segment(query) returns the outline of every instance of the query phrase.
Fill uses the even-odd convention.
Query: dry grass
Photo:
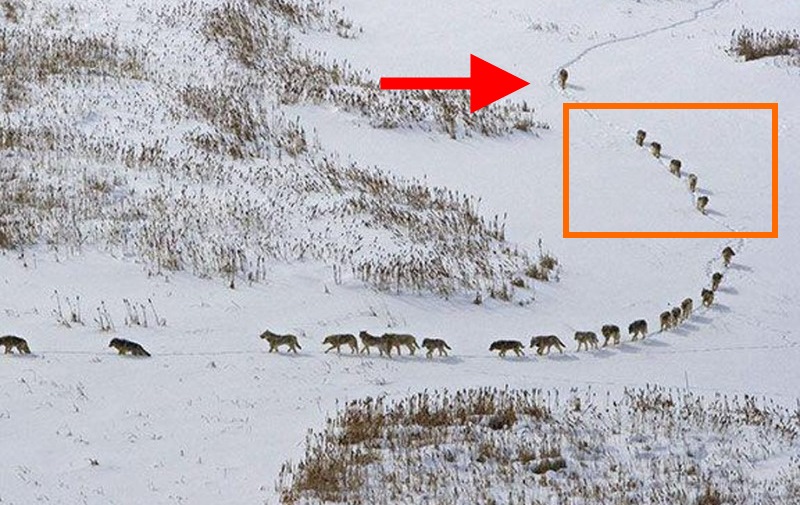
[[[800,35],[795,31],[762,29],[759,33],[751,28],[744,27],[733,31],[729,52],[741,57],[746,61],[756,60],[761,58],[797,54],[800,50]]]

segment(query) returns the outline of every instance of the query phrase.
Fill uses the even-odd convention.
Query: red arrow
[[[474,112],[528,85],[530,83],[502,69],[489,63],[474,55],[470,55],[470,77],[381,77],[380,82],[380,88],[386,90],[434,89],[441,90],[470,90],[470,112]]]

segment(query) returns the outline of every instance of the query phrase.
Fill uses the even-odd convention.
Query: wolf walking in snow
[[[662,148],[660,143],[656,142],[651,142],[650,147],[651,154],[656,158],[660,158],[661,156],[661,150]]]
[[[558,76],[559,84],[561,88],[561,89],[565,89],[568,77],[568,72],[566,69],[562,68],[559,72]]]
[[[536,352],[538,355],[549,354],[551,347],[555,347],[560,353],[563,353],[563,349],[566,347],[556,335],[544,335],[542,336],[535,336],[531,338],[530,345],[531,348],[535,347],[537,348]]]
[[[717,291],[720,285],[723,278],[723,274],[719,272],[715,272],[712,276],[711,281],[711,290],[713,291]]]
[[[677,306],[671,310],[672,320],[672,326],[674,327],[678,325],[682,320],[682,311],[681,307]]]
[[[12,335],[7,335],[0,338],[0,346],[4,346],[4,354],[12,354],[12,349],[16,349],[18,353],[23,354],[30,354],[31,352],[27,343],[25,339]]]
[[[691,298],[687,298],[682,301],[681,306],[682,316],[683,320],[688,319],[691,315],[693,308],[693,301]]]
[[[664,331],[670,329],[673,325],[673,319],[671,311],[665,311],[660,314],[660,331]]]
[[[635,141],[638,146],[643,146],[644,141],[646,137],[646,131],[639,129],[638,131],[637,129]]]
[[[401,355],[401,347],[404,346],[409,350],[411,355],[415,355],[415,350],[420,348],[419,347],[414,336],[409,334],[402,334],[386,333],[381,337],[386,343],[389,353],[390,353],[392,347],[396,348],[398,355]]]
[[[689,189],[692,193],[696,192],[697,184],[698,180],[696,175],[692,173],[691,172],[688,176],[688,185]]]
[[[696,203],[696,207],[701,213],[705,214],[707,213],[706,208],[707,205],[710,199],[706,196],[700,196],[699,198],[698,196]]]
[[[434,350],[438,350],[439,356],[448,356],[446,350],[452,350],[445,341],[441,339],[437,339],[423,338],[421,346],[427,350],[426,357],[428,358],[432,358]]]
[[[269,352],[279,352],[279,347],[284,345],[288,347],[290,351],[297,353],[297,349],[302,349],[298,342],[297,336],[289,334],[283,335],[276,334],[266,329],[259,337],[269,342]]]
[[[682,176],[681,175],[681,171],[682,163],[679,159],[673,159],[670,161],[669,168],[669,172],[678,177]]]
[[[710,290],[704,288],[701,292],[701,296],[702,302],[704,307],[709,307],[713,304],[714,300],[714,292]]]
[[[151,356],[141,345],[135,342],[119,338],[113,338],[110,342],[108,347],[112,347],[116,349],[121,356],[129,353],[134,356],[147,357]]]
[[[334,334],[326,337],[323,342],[323,345],[329,345],[331,346],[324,352],[327,353],[335,348],[338,355],[339,352],[342,345],[349,346],[352,354],[358,352],[358,346],[355,335],[350,334]]]
[[[607,324],[602,326],[601,332],[605,339],[603,347],[606,347],[611,340],[615,346],[620,343],[620,328],[616,325]]]
[[[584,346],[588,352],[590,346],[595,349],[599,348],[598,347],[598,338],[595,332],[589,331],[577,331],[574,338],[578,343],[577,351],[580,351],[581,347]]]
[[[648,327],[647,323],[644,319],[636,320],[629,325],[629,335],[631,335],[633,341],[637,341],[639,334],[643,339],[647,337]]]
[[[524,347],[521,341],[513,340],[497,340],[492,343],[489,348],[490,351],[499,351],[499,356],[504,357],[507,351],[512,351],[518,356],[522,356],[525,354],[522,350]]]
[[[733,257],[736,255],[734,251],[730,246],[727,246],[723,249],[722,254],[723,262],[725,267],[728,267]]]
[[[369,334],[368,332],[363,330],[358,334],[362,344],[361,354],[362,353],[366,352],[369,356],[370,352],[370,347],[374,347],[378,348],[380,356],[386,352],[387,348],[387,342],[383,341],[381,337]]]

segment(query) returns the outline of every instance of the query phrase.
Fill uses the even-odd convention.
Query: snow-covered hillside
[[[800,348],[800,266],[796,263],[799,179],[792,167],[800,155],[800,69],[795,55],[744,62],[727,53],[734,28],[790,30],[800,25],[800,6],[790,0],[602,0],[430,2],[204,0],[159,2],[0,0],[0,99],[0,333],[26,337],[34,354],[0,358],[0,503],[278,503],[277,481],[285,461],[304,457],[307,430],[325,431],[325,420],[347,401],[384,395],[392,401],[423,390],[498,387],[568,391],[575,387],[619,396],[624,388],[656,384],[701,396],[753,394],[797,412]],[[571,102],[775,102],[779,103],[780,238],[756,240],[583,240],[562,238],[562,103]],[[769,116],[762,110],[668,114],[661,111],[572,111],[571,157],[572,230],[765,230],[769,223]],[[381,75],[467,75],[471,52],[532,82],[530,86],[472,118],[462,93],[383,94],[375,85]],[[446,339],[452,349],[448,358],[324,355],[324,335],[362,330]],[[569,346],[566,353],[501,359],[487,349],[493,340],[556,334]],[[758,464],[733,464],[750,478],[774,479],[800,451],[791,439],[760,454]],[[576,354],[575,330],[599,331],[604,323],[621,326],[623,344]],[[694,209],[692,194],[665,167],[679,157],[710,200],[706,216]],[[676,328],[658,334],[658,315],[688,297],[694,298],[695,314]],[[296,355],[267,353],[263,330],[297,334],[302,350]],[[107,345],[112,336],[140,342],[154,357],[146,359],[121,358]],[[665,148],[660,162],[632,141],[639,127]],[[699,296],[716,270],[725,274],[714,304],[703,309]],[[645,341],[630,342],[626,327],[643,317],[652,331]],[[731,266],[724,269],[719,252],[728,245],[737,251]],[[571,72],[566,90],[560,90],[555,75],[562,66]],[[553,256],[557,267],[542,274],[540,259]],[[693,456],[699,466],[715,464],[702,450]]]

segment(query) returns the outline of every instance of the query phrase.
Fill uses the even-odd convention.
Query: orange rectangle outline
[[[625,103],[601,102],[564,102],[563,107],[563,123],[564,127],[563,148],[563,238],[778,238],[778,103],[757,103],[735,102],[730,103],[702,102],[656,102],[652,103],[642,102]],[[771,231],[727,232],[612,232],[582,232],[569,230],[569,114],[572,109],[578,110],[585,109],[732,109],[750,109],[771,110],[772,118],[772,164]]]

